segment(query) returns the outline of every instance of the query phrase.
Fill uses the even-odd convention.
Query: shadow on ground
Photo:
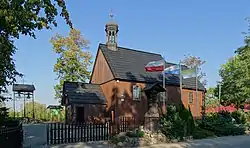
[[[183,142],[172,144],[162,144],[150,146],[144,147],[142,148],[249,148],[250,142],[250,136],[248,135],[245,135],[241,136],[235,136],[221,137],[210,139],[195,140],[188,142]]]
[[[235,136],[221,137],[210,139],[194,140],[187,142],[161,144],[159,144],[148,146],[140,147],[143,148],[249,148],[250,142],[250,136],[248,135],[243,135],[241,136]],[[63,145],[51,146],[53,148],[110,148],[114,147],[112,145],[107,143],[108,142],[94,142],[92,143],[85,143],[67,144]]]
[[[24,135],[24,141],[23,146],[24,148],[29,147],[33,148],[34,147],[39,148],[37,147],[42,147],[47,143],[46,140],[46,124],[25,124],[23,125]]]
[[[80,142],[81,143],[67,144],[59,145],[51,146],[51,148],[110,148],[114,147],[112,145],[107,143],[108,142],[103,142],[99,141],[101,142],[95,142],[91,143],[91,142],[86,143]]]

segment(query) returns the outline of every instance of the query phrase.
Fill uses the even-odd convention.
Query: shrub
[[[135,130],[137,131],[131,131],[127,132],[126,136],[131,137],[139,137],[140,138],[144,136],[144,132],[140,130]]]
[[[250,111],[246,112],[246,116],[248,123],[250,120]]]
[[[235,120],[237,124],[245,124],[247,121],[247,117],[246,113],[242,112],[244,111],[238,110],[233,112],[232,111],[231,115]]]
[[[4,121],[8,116],[8,108],[4,107],[0,107],[0,127],[4,125],[3,123]],[[0,102],[1,104],[1,100],[0,98]]]
[[[222,112],[218,113],[213,113],[206,116],[204,121],[198,126],[201,128],[210,131],[214,132],[216,136],[220,136],[237,135],[241,135],[245,133],[245,129],[244,126],[240,126],[234,125],[232,121],[232,116],[231,118],[230,113],[226,112]]]
[[[193,138],[196,139],[201,139],[209,137],[214,137],[215,135],[215,133],[211,131],[206,130],[198,127],[197,126],[193,134]]]
[[[8,118],[3,121],[3,125],[7,127],[14,127],[19,126],[20,122],[20,121],[21,120]]]
[[[114,144],[118,144],[120,142],[124,142],[126,138],[125,136],[120,136],[116,135],[112,137],[111,136],[110,142]]]
[[[182,106],[178,108],[175,106],[171,105],[167,107],[167,114],[163,116],[162,117],[160,120],[161,129],[163,134],[165,134],[169,139],[173,139],[184,140],[182,139],[186,136],[191,136],[193,133],[195,127],[192,115],[190,110],[188,110]]]

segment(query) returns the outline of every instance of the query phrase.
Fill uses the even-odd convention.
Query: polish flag
[[[152,61],[148,63],[145,67],[145,70],[148,72],[157,72],[165,70],[164,69],[164,62],[166,61],[163,60],[159,60],[161,61]]]

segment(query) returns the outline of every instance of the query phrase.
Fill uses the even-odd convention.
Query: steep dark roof
[[[159,54],[142,51],[131,49],[120,47],[119,46],[117,51],[115,51],[109,50],[105,44],[100,44],[99,47],[107,61],[115,78],[120,79],[132,81],[139,81],[144,82],[153,83],[157,81],[162,81],[162,76],[160,72],[146,72],[144,67],[149,63],[149,62],[154,61],[162,60],[164,58]],[[177,75],[167,75],[166,83],[172,85],[179,85],[179,76]],[[183,82],[185,88],[195,89],[195,85],[196,83],[195,78],[191,78],[187,79],[184,79]],[[177,64],[166,62],[166,67],[168,67]],[[204,87],[199,83],[199,89],[204,91]],[[182,69],[187,69],[187,67],[182,65]]]
[[[66,95],[69,100],[69,104],[71,103],[78,104],[76,103],[85,104],[83,103],[90,104],[105,104],[106,102],[105,97],[100,87],[100,85],[94,84],[85,83],[77,82],[64,82],[64,86],[63,93],[65,97]]]

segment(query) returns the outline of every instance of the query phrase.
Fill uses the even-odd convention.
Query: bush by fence
[[[23,140],[23,133],[22,124],[16,125],[18,126],[13,126],[14,124],[13,125],[12,123],[12,127],[0,127],[0,144],[5,147],[8,148],[20,148],[22,146]]]

